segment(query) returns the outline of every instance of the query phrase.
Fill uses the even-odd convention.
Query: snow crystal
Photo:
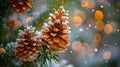
[[[70,29],[72,28],[68,26],[68,29]]]
[[[103,8],[105,6],[102,5],[99,7]]]
[[[65,11],[65,10],[63,6],[58,7],[61,8],[64,13]]]
[[[68,19],[70,18],[66,16],[61,16],[61,18],[65,19],[63,18]]]
[[[45,22],[43,28],[47,28],[48,26],[47,22],[46,24]]]
[[[98,50],[99,49],[95,48],[94,51],[97,52]]]
[[[109,60],[106,60],[106,64],[108,61]]]
[[[36,41],[37,41],[36,37],[32,37],[31,40]]]
[[[21,30],[19,30],[19,35],[25,34],[25,32]]]
[[[93,12],[96,10],[92,9],[92,13]]]
[[[118,29],[117,29],[118,33],[120,30]]]
[[[86,29],[88,30],[90,28],[87,27]]]
[[[108,4],[109,8],[111,5],[109,2]]]
[[[62,22],[62,24],[66,25],[67,23],[66,22]]]
[[[56,19],[55,22],[60,22],[60,19]]]
[[[111,21],[107,20],[107,24],[108,23]]]
[[[117,43],[114,44],[117,45]]]
[[[63,64],[67,64],[68,62],[68,61],[63,59],[62,62]]]
[[[34,33],[34,29],[32,29],[28,32],[33,33]]]
[[[53,18],[49,17],[48,16],[48,20],[51,20]]]
[[[68,32],[68,30],[63,30],[63,34],[64,33]]]
[[[25,10],[25,7],[22,7],[23,10]]]
[[[96,27],[97,26],[93,27],[96,28]]]
[[[65,7],[61,6],[58,8],[65,9],[63,8]]]
[[[86,64],[89,62],[85,61],[83,62]]]
[[[68,10],[66,12],[70,12]],[[68,14],[69,13],[67,13],[67,14]]]
[[[25,28],[28,30],[29,29],[31,29],[31,26],[26,26]]]
[[[42,36],[41,32],[37,31],[34,33],[38,35],[37,37],[41,37]]]
[[[52,44],[54,43],[50,41],[47,43]]]
[[[34,46],[36,46],[36,43],[33,43],[35,44],[31,44]]]
[[[64,14],[68,16],[70,14],[66,13]]]
[[[69,21],[66,21],[64,22],[61,23],[66,25],[68,22],[69,24]]]
[[[58,10],[57,12],[56,9],[54,13],[57,14],[58,14]]]
[[[91,24],[87,25],[90,27],[91,27]]]
[[[18,8],[16,11],[19,12]]]
[[[117,10],[118,13],[120,10],[118,9]]]
[[[73,51],[70,51],[70,53],[73,53]]]
[[[14,4],[11,6],[16,7]]]
[[[57,34],[55,33],[51,33],[50,32],[51,36],[55,37]]]
[[[71,33],[71,31],[67,31],[70,33]]]
[[[75,67],[71,64],[70,64],[65,67]]]
[[[57,17],[52,13],[49,14],[49,15],[55,18]]]
[[[107,46],[107,44],[104,44],[104,46]]]
[[[24,3],[22,2],[17,2],[21,5]]]
[[[79,28],[79,31],[82,32],[84,30],[81,28]]]
[[[52,24],[54,23],[50,20],[49,22],[48,20],[48,24]]]
[[[65,23],[69,23],[69,21],[65,21]]]
[[[77,38],[80,36],[76,35],[76,39]]]
[[[24,30],[25,32],[28,31],[29,33],[33,33],[35,29],[35,27],[30,26],[26,26]]]

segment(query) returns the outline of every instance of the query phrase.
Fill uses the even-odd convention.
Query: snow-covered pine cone
[[[19,14],[23,14],[30,10],[31,6],[32,7],[31,3],[32,5],[33,0],[10,0],[10,5],[12,10],[17,13]]]
[[[34,28],[31,26],[27,27],[25,27],[24,31],[20,30],[19,32],[20,38],[17,38],[17,41],[18,47],[16,47],[15,53],[17,58],[21,61],[28,62],[30,62],[36,60],[39,55],[40,45],[40,43],[39,38],[40,38],[37,32],[35,32],[35,28]]]
[[[68,24],[66,23],[70,23],[68,21],[69,17],[68,19],[68,14],[63,7],[64,6],[60,6],[57,11],[56,9],[54,9],[52,14],[51,12],[49,16],[48,20],[49,18],[48,25],[46,22],[41,32],[42,34],[42,44],[44,44],[49,45],[52,50],[54,50],[63,51],[67,49],[69,43],[70,37],[70,30],[69,32],[70,27],[66,25]]]

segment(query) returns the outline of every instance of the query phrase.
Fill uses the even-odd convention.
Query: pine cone
[[[69,29],[70,27],[67,26],[68,20],[68,16],[67,18],[68,14],[67,12],[66,14],[66,12],[62,6],[60,6],[58,10],[54,9],[53,12],[54,10],[54,14],[50,13],[50,15],[48,25],[46,24],[44,25],[44,29],[42,29],[41,33],[42,31],[42,44],[44,44],[49,45],[52,50],[56,50],[63,51],[67,49],[69,42],[70,38],[70,34]]]
[[[20,38],[17,39],[17,42],[19,46],[17,47],[15,51],[16,57],[20,60],[25,62],[30,61],[28,62],[33,61],[36,59],[37,59],[38,55],[39,55],[40,43],[38,35],[34,30],[36,29],[34,27],[33,29],[30,25],[30,27],[25,27],[24,31],[19,30],[21,31],[19,32]]]
[[[15,12],[21,14],[25,13],[30,10],[31,6],[32,7],[31,3],[32,5],[33,0],[10,0],[11,9]]]
[[[11,30],[13,30],[20,26],[21,25],[21,21],[15,17],[12,16],[10,17],[8,22],[9,22],[8,24],[8,28]]]
[[[5,48],[0,48],[0,54],[5,54],[6,52]]]

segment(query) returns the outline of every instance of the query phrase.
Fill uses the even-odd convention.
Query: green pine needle
[[[35,61],[38,62],[40,61],[40,63],[39,63],[41,67],[49,67],[47,66],[53,62],[51,61],[55,61],[57,64],[59,61],[59,56],[55,54],[53,55],[52,55],[49,47],[45,45],[42,45],[40,50],[40,54],[37,60]]]

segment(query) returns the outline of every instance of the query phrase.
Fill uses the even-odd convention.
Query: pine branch
[[[9,46],[8,48],[8,43],[11,42],[15,42],[18,35],[16,34],[18,34],[18,30],[21,29],[23,29],[23,26],[21,26],[18,28],[12,31],[11,32],[8,28],[8,18],[12,13],[9,7],[9,0],[8,1],[0,0],[0,7],[2,7],[2,11],[0,11],[0,19],[3,19],[1,20],[0,21],[0,44],[3,44],[4,48],[6,48],[6,52],[7,50],[6,54],[5,54],[1,56],[0,54],[0,62],[2,59],[3,63],[2,61],[3,66],[7,65],[5,66],[10,67],[21,67],[22,63],[23,62],[21,62],[17,59],[16,59],[14,51],[15,50],[15,46]],[[50,48],[48,46],[42,45],[40,51],[40,55],[36,61],[34,62],[30,62],[25,64],[26,67],[28,66],[32,66],[32,67],[36,66],[41,65],[41,67],[45,67],[53,61],[55,61],[57,63],[59,62],[59,58],[57,57],[60,57],[56,54],[52,54]],[[33,21],[30,25],[32,25],[36,27],[36,30],[40,29],[41,27],[42,29],[43,24],[46,20],[47,19],[49,14],[51,11],[51,10],[53,7],[56,8],[61,5],[63,4],[57,0],[52,0],[54,1],[48,1],[48,10],[45,12],[41,14],[40,15],[38,18]],[[9,36],[6,36],[6,34],[9,34]],[[1,63],[0,65],[1,67]],[[56,5],[58,6],[55,6]]]
[[[42,27],[44,22],[45,22],[45,19],[47,19],[49,12],[47,11],[39,15],[39,17],[33,20],[31,24],[30,22],[29,25],[34,25],[32,26],[36,27],[36,30],[42,29],[40,28]]]
[[[38,62],[40,61],[40,63],[39,63],[41,67],[47,67],[49,63],[50,65],[53,59],[55,62],[59,62],[58,55],[54,54],[53,56],[51,53],[51,51],[49,47],[45,45],[42,45],[40,50],[40,54],[37,60],[35,61]]]

